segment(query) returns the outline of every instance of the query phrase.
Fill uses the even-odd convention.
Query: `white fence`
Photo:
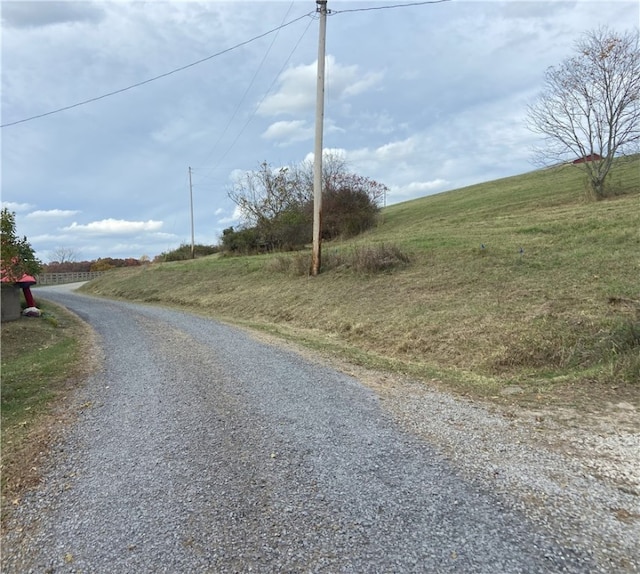
[[[103,275],[106,271],[100,271],[98,272],[78,272],[56,273],[42,273],[36,277],[38,285],[46,285],[70,283],[75,282],[88,281]]]

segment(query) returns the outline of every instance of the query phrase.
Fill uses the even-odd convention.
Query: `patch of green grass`
[[[82,381],[82,374],[87,368],[84,344],[88,339],[86,329],[79,319],[65,310],[52,304],[38,301],[44,313],[41,318],[22,317],[18,320],[1,324],[2,357],[2,383],[0,395],[2,435],[1,439],[2,459],[2,498],[4,502],[19,495],[25,489],[38,482],[37,461],[49,444],[59,417],[53,417],[53,411],[59,404],[69,401],[69,392]]]
[[[59,338],[54,336],[51,343],[44,347],[37,347],[30,350],[26,349],[16,357],[2,361],[2,422],[3,428],[10,428],[17,422],[28,420],[29,416],[46,406],[54,395],[59,381],[65,379],[68,364],[76,359],[77,343],[73,338],[66,336]],[[42,323],[43,319],[35,319]]]
[[[587,200],[582,173],[573,166],[560,166],[397,204],[384,209],[378,226],[351,241],[324,243],[322,272],[317,278],[307,275],[309,252],[241,257],[208,257],[182,263],[155,265],[110,273],[84,287],[93,293],[185,307],[233,322],[245,322],[282,331],[310,345],[327,348],[327,353],[418,376],[432,377],[435,372],[452,387],[484,396],[514,383],[535,389],[536,394],[563,396],[563,389],[602,389],[628,389],[628,400],[640,403],[637,370],[639,347],[627,327],[635,318],[635,306],[609,304],[612,297],[640,301],[640,155],[618,161],[614,174],[618,195],[599,202]],[[393,265],[381,271],[379,264],[387,247],[397,252]],[[363,272],[347,261],[367,261],[373,253],[373,270]]]

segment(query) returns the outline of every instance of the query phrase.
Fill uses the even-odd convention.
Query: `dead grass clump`
[[[560,368],[565,361],[565,354],[566,350],[559,348],[548,340],[543,346],[529,341],[519,341],[508,346],[505,346],[503,351],[500,356],[495,358],[492,366],[492,370],[498,373],[526,368],[527,369],[536,369],[543,368],[547,369]]]
[[[382,243],[372,246],[358,246],[354,248],[352,263],[353,269],[358,272],[371,273],[385,272],[400,267],[406,267],[410,262],[410,258],[408,254],[395,245],[387,245]]]
[[[382,244],[360,246],[356,245],[347,250],[331,249],[322,254],[322,270],[326,272],[332,270],[344,269],[355,273],[372,274],[391,271],[396,268],[405,267],[410,263],[410,256],[400,248],[394,245]],[[311,264],[311,255],[307,252],[299,252],[292,254],[278,254],[267,262],[267,270],[292,276],[309,276]]]
[[[603,361],[612,364],[612,374],[618,379],[640,383],[640,320],[627,319],[619,321],[607,335],[601,341],[598,349],[603,357]]]
[[[591,377],[600,378],[593,369],[602,371],[602,367],[606,367],[601,375],[620,380],[640,382],[640,321],[620,317],[613,320],[609,327],[600,322],[572,322],[563,321],[563,325],[557,322],[545,322],[544,326],[531,324],[519,334],[512,335],[497,355],[493,356],[488,366],[491,372],[498,373],[525,371],[533,371],[590,370]]]
[[[372,245],[354,245],[351,250],[345,252],[335,252],[331,254],[325,262],[327,270],[342,267],[359,274],[373,274],[392,271],[397,268],[405,267],[410,264],[411,259],[409,255],[396,245],[380,243]]]
[[[296,277],[303,277],[309,275],[311,266],[311,255],[307,252],[298,252],[291,254],[279,254],[267,261],[267,270]]]

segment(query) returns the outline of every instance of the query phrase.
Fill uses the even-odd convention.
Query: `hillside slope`
[[[441,380],[475,395],[493,396],[515,382],[525,395],[572,400],[596,391],[638,398],[640,385],[640,155],[618,161],[611,182],[618,194],[599,203],[587,199],[582,173],[572,166],[562,166],[486,183],[390,206],[382,211],[379,227],[352,241],[323,244],[323,272],[314,279],[306,275],[310,253],[227,258],[214,256],[186,262],[158,264],[113,271],[83,287],[89,293],[178,306],[219,318],[267,330],[361,364]],[[365,256],[381,258],[380,249],[409,255],[410,263],[384,273],[359,272],[353,264]]]

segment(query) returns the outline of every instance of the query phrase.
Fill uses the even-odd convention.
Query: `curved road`
[[[38,291],[38,296],[66,305],[94,327],[105,356],[103,367],[88,382],[85,399],[90,402],[56,454],[56,462],[41,492],[27,500],[20,512],[37,517],[18,548],[4,548],[6,572],[179,573],[274,572],[388,572],[541,573],[594,571],[588,556],[573,553],[478,484],[466,482],[433,447],[399,427],[371,391],[349,377],[293,353],[256,341],[243,331],[207,319],[167,309],[103,300],[50,288]]]

